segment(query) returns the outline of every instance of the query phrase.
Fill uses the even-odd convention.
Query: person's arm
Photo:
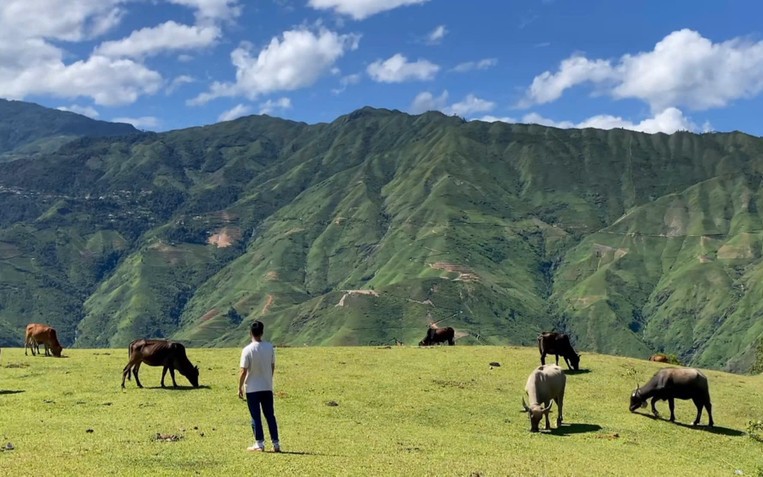
[[[275,369],[275,348],[273,348],[271,366],[271,374],[274,375]]]
[[[244,390],[245,381],[248,373],[248,369],[241,366],[239,376],[238,393],[238,397],[242,399],[243,399]]]

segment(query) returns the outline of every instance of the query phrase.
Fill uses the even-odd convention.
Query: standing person
[[[255,444],[247,448],[248,451],[265,451],[265,442],[260,409],[266,418],[274,452],[281,452],[276,419],[274,412],[273,385],[273,376],[275,368],[275,354],[273,344],[262,340],[264,329],[263,322],[255,321],[250,328],[251,343],[243,348],[241,356],[238,395],[241,399],[246,392],[246,399],[252,420],[252,427],[255,438]]]

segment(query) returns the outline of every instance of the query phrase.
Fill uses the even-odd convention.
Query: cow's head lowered
[[[550,411],[552,407],[552,403],[550,401],[547,407],[544,407],[540,404],[533,404],[532,406],[528,406],[522,397],[522,404],[525,412],[527,412],[529,416],[531,425],[531,432],[539,432],[539,424],[544,415]]]
[[[577,353],[573,353],[569,358],[570,364],[573,370],[578,371],[579,369],[580,357],[581,355]]]
[[[194,388],[200,387],[199,386],[199,370],[198,366],[194,366],[194,367],[189,369],[185,375]]]
[[[647,406],[647,400],[642,397],[640,391],[640,387],[638,386],[631,395],[630,400],[630,404],[629,408],[630,412],[635,412],[635,410],[639,408],[643,408]]]

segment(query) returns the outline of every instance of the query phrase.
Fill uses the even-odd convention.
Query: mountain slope
[[[30,154],[50,152],[72,139],[85,136],[95,137],[133,134],[138,132],[132,125],[95,120],[75,113],[50,109],[31,103],[0,99],[0,161],[13,159]]]
[[[19,330],[31,317],[63,327],[63,337],[79,346],[122,346],[139,336],[172,336],[198,346],[238,344],[250,319],[264,319],[274,340],[283,344],[359,344],[419,341],[430,321],[457,328],[460,343],[532,344],[539,330],[555,328],[569,331],[581,349],[645,357],[656,350],[677,354],[686,362],[743,371],[754,366],[763,329],[756,301],[763,219],[756,208],[763,168],[763,140],[739,133],[652,135],[619,130],[562,130],[530,125],[469,122],[435,113],[414,116],[392,111],[364,108],[327,124],[309,125],[260,116],[180,131],[115,138],[82,138],[46,155],[0,164],[0,198],[8,205],[0,214],[0,342],[17,343]],[[69,310],[64,314],[50,303],[33,299],[48,293]],[[14,292],[21,285],[31,299]]]

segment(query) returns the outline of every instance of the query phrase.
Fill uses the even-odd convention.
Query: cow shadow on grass
[[[26,392],[23,390],[0,390],[0,395],[5,395],[16,394]]]
[[[571,423],[569,424],[563,423],[561,427],[552,429],[549,435],[564,436],[583,433],[598,432],[603,428],[601,426],[596,424],[578,423]]]
[[[159,386],[144,386],[144,389],[162,390],[173,391],[188,391],[206,389],[211,389],[210,385],[199,385],[198,387],[186,386],[180,386],[180,385],[176,387],[170,386],[163,387]]]
[[[694,425],[676,421],[672,422],[669,419],[662,416],[655,416],[651,414],[643,412],[633,412],[636,414],[655,420],[663,421],[681,427],[694,430],[699,430],[714,434],[730,436],[742,436],[746,433],[738,430],[719,426],[710,427],[705,424]]]
[[[563,373],[566,375],[574,375],[587,374],[591,372],[591,370],[589,369],[580,369],[576,370],[568,369],[563,369]]]

